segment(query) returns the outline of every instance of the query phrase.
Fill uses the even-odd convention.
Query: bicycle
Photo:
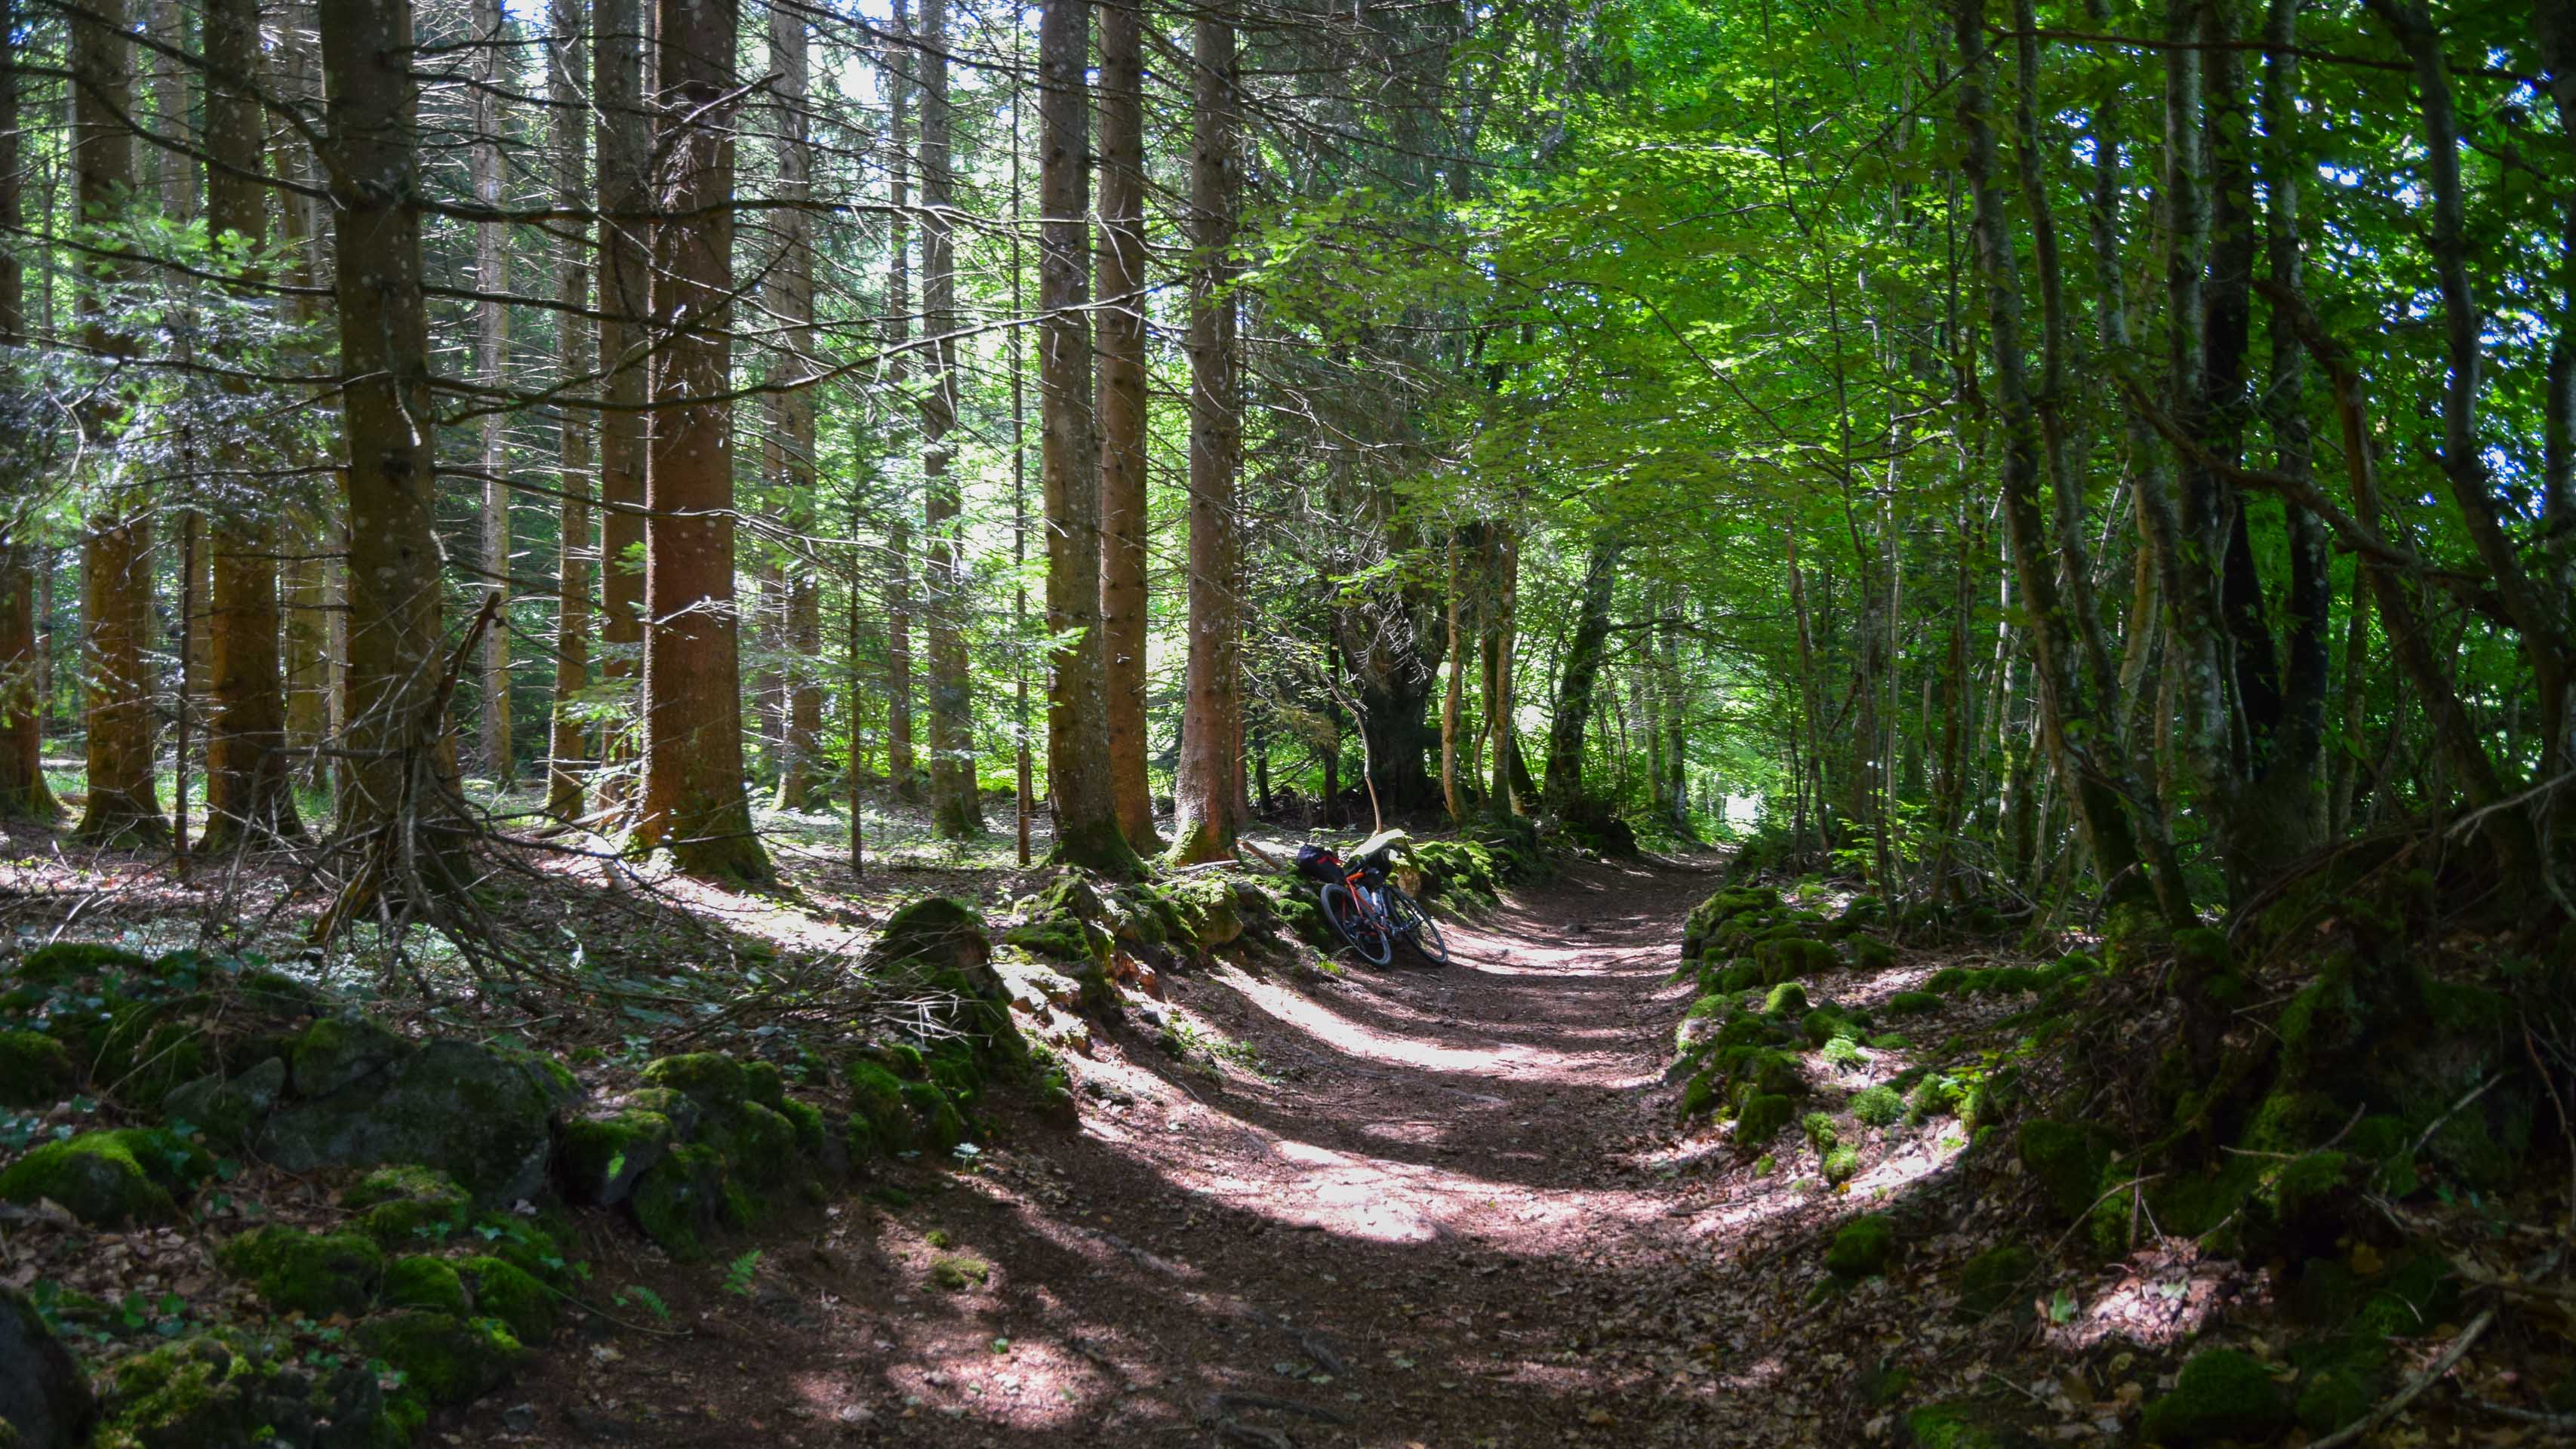
[[[1319,882],[1318,901],[1334,932],[1365,960],[1380,967],[1390,964],[1397,946],[1406,946],[1430,965],[1445,965],[1450,960],[1442,933],[1425,908],[1388,877],[1392,845],[1374,837],[1349,862],[1321,847],[1310,845],[1300,848],[1297,861],[1300,872]]]

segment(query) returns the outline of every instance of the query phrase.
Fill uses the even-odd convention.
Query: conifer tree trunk
[[[82,572],[88,795],[78,835],[111,844],[160,844],[169,838],[168,824],[159,811],[154,770],[153,679],[147,653],[152,614],[151,523],[142,500],[129,486],[110,482],[89,519],[82,547]],[[109,222],[129,197],[133,180],[131,43],[126,37],[124,0],[103,0],[70,20],[73,124],[72,146],[79,214],[89,222]],[[120,351],[98,284],[78,289],[84,344],[102,354]],[[86,451],[103,456],[117,422],[105,397],[93,397],[76,414]]]
[[[909,492],[898,476],[885,539],[891,573],[887,585],[888,633],[888,776],[894,798],[907,802],[920,800],[922,793],[915,748],[912,627],[915,604],[912,573],[913,543]],[[907,0],[894,0],[892,15],[896,42],[887,59],[891,141],[888,276],[889,348],[888,383],[899,396],[909,371],[907,343],[911,327],[910,266],[911,24]]]
[[[344,482],[347,506],[345,763],[340,771],[339,830],[358,837],[403,825],[440,858],[450,837],[436,828],[449,807],[440,742],[447,725],[434,716],[440,671],[440,552],[433,528],[434,447],[432,434],[413,421],[433,414],[419,211],[418,106],[412,15],[408,0],[319,6],[333,215],[334,253],[348,456]]]
[[[24,499],[0,503],[0,820],[51,823],[60,812],[43,776],[41,761],[43,702],[40,691],[41,659],[35,604],[37,575],[31,542],[33,510]],[[0,65],[0,233],[15,235],[22,222],[21,134],[15,67]],[[25,345],[24,267],[15,247],[0,247],[0,349]],[[0,0],[0,35],[15,34],[15,0]]]
[[[555,668],[548,753],[546,815],[566,823],[583,814],[591,735],[579,716],[580,699],[590,682],[591,576],[596,549],[589,492],[596,485],[591,416],[569,402],[558,409],[558,454],[560,494]],[[569,210],[585,206],[586,49],[581,38],[585,18],[580,0],[550,0],[547,57],[550,138],[557,204]],[[557,372],[566,385],[593,370],[593,324],[577,313],[589,305],[589,274],[578,223],[557,223],[576,232],[558,241],[555,292],[564,309],[557,317]]]
[[[279,647],[281,616],[273,522],[255,505],[234,505],[213,516],[209,661],[214,705],[207,742],[207,826],[199,849],[212,853],[245,838],[302,835],[291,786],[283,667]],[[262,117],[254,89],[260,67],[258,0],[207,0],[203,19],[208,76],[205,139],[210,157],[207,218],[210,230],[248,251],[265,245],[267,196],[261,181]],[[219,437],[217,467],[226,468]]]
[[[758,884],[772,878],[766,854],[753,832],[745,791],[733,520],[734,499],[730,383],[734,155],[731,128],[739,96],[734,54],[739,10],[733,0],[660,0],[655,103],[659,209],[678,216],[654,228],[652,297],[654,422],[648,451],[643,783],[635,835],[643,847],[667,847],[684,873],[724,881]]]
[[[1489,810],[1500,818],[1523,812],[1534,796],[1523,787],[1527,771],[1518,762],[1514,713],[1518,541],[1507,529],[1496,527],[1490,589],[1482,646],[1484,708],[1487,713],[1486,733],[1493,751]]]
[[[488,208],[502,205],[499,90],[507,74],[502,0],[473,0],[472,30],[479,49],[473,111],[475,132],[471,153],[471,183],[477,203]],[[483,484],[481,506],[482,587],[508,597],[511,562],[510,493],[504,479],[507,468],[507,414],[495,406],[481,418]],[[509,290],[508,226],[486,220],[477,225],[476,285],[487,297],[477,305],[476,373],[483,386],[497,389],[506,383],[508,310],[497,298]],[[510,632],[496,622],[483,639],[480,747],[484,769],[498,789],[506,789],[516,780],[509,687]]]
[[[1190,401],[1188,626],[1185,723],[1175,788],[1176,832],[1172,858],[1185,864],[1228,857],[1245,822],[1241,784],[1243,741],[1240,578],[1243,548],[1237,502],[1241,446],[1241,411],[1235,298],[1228,292],[1239,180],[1235,37],[1230,23],[1203,12],[1193,31],[1192,240],[1194,245],[1188,342],[1192,367]]]
[[[598,435],[599,469],[602,678],[623,687],[629,706],[641,705],[631,690],[640,672],[644,597],[644,516],[647,426],[649,278],[647,263],[648,143],[644,98],[645,50],[640,0],[594,0],[592,105],[595,110],[595,187],[601,212],[598,271],[599,348],[605,402]],[[603,729],[599,744],[604,808],[624,795],[628,782],[614,767],[634,762],[638,738],[630,724]]]
[[[980,834],[983,828],[974,748],[972,696],[963,622],[970,607],[963,550],[961,489],[951,469],[958,400],[956,272],[954,251],[955,177],[952,168],[953,113],[949,99],[947,0],[922,0],[920,169],[924,215],[921,234],[925,329],[931,373],[922,395],[926,576],[930,594],[927,630],[930,682],[930,802],[934,832],[952,840]]]
[[[791,532],[797,536],[783,564],[781,621],[785,632],[781,756],[775,799],[781,809],[805,810],[817,806],[823,793],[818,766],[823,692],[814,670],[821,646],[819,585],[803,538],[812,528],[816,479],[813,221],[803,210],[777,214],[782,254],[771,277],[771,311],[784,322],[783,351],[775,380],[791,390],[772,395],[769,433],[770,477],[786,504]],[[806,113],[811,72],[804,16],[788,7],[773,4],[769,23],[771,68],[778,76],[778,164],[781,199],[802,200],[809,194],[812,160]]]
[[[1047,532],[1048,729],[1049,783],[1059,861],[1125,876],[1141,866],[1118,825],[1108,760],[1104,652],[1100,628],[1100,487],[1093,404],[1088,250],[1089,130],[1085,82],[1091,11],[1089,0],[1046,0],[1040,23],[1041,205],[1040,288],[1041,484]]]
[[[1611,601],[1620,546],[1607,532],[1595,536],[1588,554],[1574,635],[1561,673],[1552,714],[1544,790],[1547,808],[1560,815],[1572,813],[1584,804],[1583,762],[1585,729],[1609,631]]]
[[[1099,9],[1099,381],[1098,392],[1103,552],[1101,589],[1111,781],[1120,829],[1140,851],[1159,846],[1147,773],[1146,650],[1147,437],[1142,39],[1142,6],[1121,0]],[[1190,730],[1203,723],[1195,710],[1187,715]]]

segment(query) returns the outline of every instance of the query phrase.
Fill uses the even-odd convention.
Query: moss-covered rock
[[[409,1042],[369,1018],[325,1016],[312,1022],[288,1049],[294,1093],[302,1097],[327,1096],[390,1069],[412,1050]]]
[[[2189,1446],[2228,1440],[2262,1443],[2288,1426],[2292,1414],[2269,1368],[2241,1350],[2219,1348],[2202,1351],[2185,1364],[2171,1393],[2149,1405],[2141,1425],[2146,1440],[2170,1446]]]
[[[980,962],[989,958],[989,936],[985,919],[970,903],[948,897],[925,897],[896,909],[865,958],[880,965],[898,962],[949,963],[968,960]],[[1096,893],[1088,893],[1090,910],[1076,913],[1081,919],[1096,919],[1102,910]],[[1051,909],[1046,914],[1065,914],[1064,909]],[[1051,896],[1050,905],[1062,905]]]
[[[1846,1107],[1858,1121],[1870,1126],[1883,1127],[1896,1123],[1905,1113],[1905,1100],[1891,1087],[1880,1085],[1865,1089],[1851,1098]]]
[[[945,1255],[934,1259],[930,1265],[929,1276],[933,1285],[945,1290],[955,1292],[987,1283],[990,1270],[985,1263],[970,1257]]]
[[[2091,1126],[2038,1119],[2023,1124],[2015,1140],[2024,1169],[2043,1187],[2060,1221],[2073,1221],[2091,1209],[2104,1189],[2104,1175],[2110,1162],[2111,1144],[2106,1136]]]
[[[469,1314],[471,1301],[457,1268],[442,1258],[418,1254],[393,1261],[386,1267],[380,1300],[390,1308],[417,1308],[463,1317]]]
[[[223,1148],[237,1148],[253,1139],[287,1084],[287,1063],[273,1056],[261,1059],[229,1080],[214,1073],[174,1087],[162,1100],[161,1111],[174,1124],[187,1122],[203,1132],[207,1141]]]
[[[1874,937],[1853,934],[1848,941],[1853,969],[1861,972],[1874,973],[1888,969],[1894,965],[1895,953],[1892,947]]]
[[[1794,1102],[1787,1094],[1754,1093],[1745,1097],[1737,1109],[1735,1140],[1741,1150],[1750,1150],[1766,1144],[1788,1125],[1795,1114]]]
[[[1179,878],[1164,888],[1166,897],[1177,910],[1191,937],[1191,943],[1202,950],[1225,946],[1240,938],[1245,928],[1244,911],[1233,882],[1220,872]]]
[[[0,1031],[0,1107],[47,1107],[72,1095],[78,1089],[79,1075],[68,1050],[61,1043],[39,1031]]]
[[[874,1150],[888,1154],[911,1150],[916,1132],[903,1095],[904,1082],[883,1066],[871,1061],[855,1061],[847,1069],[854,1120],[866,1124]]]
[[[1883,1274],[1893,1261],[1898,1245],[1893,1221],[1882,1214],[1868,1214],[1850,1220],[1838,1230],[1825,1255],[1825,1266],[1835,1277],[1852,1280]]]
[[[1802,1017],[1809,1009],[1808,998],[1803,988],[1794,981],[1774,986],[1765,999],[1764,1008],[1766,1013],[1780,1017]]]
[[[1820,1165],[1820,1173],[1827,1184],[1837,1187],[1859,1174],[1862,1163],[1860,1151],[1856,1145],[1844,1144],[1824,1153]]]
[[[1976,1319],[2029,1299],[2029,1289],[2038,1266],[2037,1254],[2022,1244],[2004,1244],[1979,1254],[1961,1267],[1957,1280],[1959,1293],[1958,1314],[1964,1319]]]
[[[293,1363],[283,1349],[236,1332],[219,1330],[121,1360],[110,1377],[103,1422],[92,1449],[393,1449],[410,1441],[411,1432],[386,1404],[375,1376],[362,1362]]]
[[[558,1142],[558,1170],[567,1196],[574,1201],[609,1207],[625,1201],[642,1175],[663,1157],[678,1138],[670,1118],[660,1113],[629,1107],[609,1115],[577,1120],[565,1125]]]
[[[86,1443],[96,1408],[89,1386],[74,1357],[48,1328],[32,1303],[17,1290],[0,1284],[0,1445],[33,1449],[77,1449]]]
[[[1939,1010],[1942,1004],[1941,999],[1931,993],[1922,991],[1897,992],[1883,1004],[1883,1008],[1890,1016],[1914,1016],[1927,1014]]]
[[[717,1052],[700,1052],[661,1057],[647,1064],[640,1076],[647,1084],[686,1095],[703,1108],[727,1106],[748,1099],[751,1079],[743,1063],[726,1054]]]
[[[33,949],[21,959],[15,976],[23,983],[46,986],[69,984],[87,979],[148,972],[152,964],[150,959],[128,950],[97,943],[57,942]]]
[[[464,1227],[470,1215],[471,1196],[447,1174],[425,1167],[406,1164],[373,1168],[342,1194],[341,1204],[357,1214],[355,1226],[375,1242],[391,1250],[436,1243]]]
[[[471,1298],[472,1313],[501,1321],[522,1344],[540,1344],[552,1337],[557,1320],[558,1296],[537,1276],[502,1258],[485,1255],[463,1259],[454,1266]]]
[[[639,1178],[628,1201],[640,1228],[673,1259],[686,1262],[703,1259],[708,1252],[706,1239],[734,1208],[725,1158],[720,1152],[702,1145],[691,1144],[675,1147]]]
[[[0,1200],[29,1205],[48,1198],[91,1226],[111,1228],[177,1219],[178,1204],[214,1173],[214,1163],[202,1150],[173,1133],[161,1129],[129,1128],[95,1131],[37,1147],[0,1175]]]
[[[818,1106],[793,1098],[785,1098],[775,1108],[791,1124],[797,1151],[810,1162],[824,1162],[831,1158],[831,1137],[823,1111]]]
[[[1773,979],[1822,976],[1839,966],[1839,959],[1829,945],[1800,935],[1792,935],[1763,943],[1754,955]]]
[[[1914,1449],[2002,1449],[2003,1439],[1981,1421],[1973,1404],[1939,1403],[1912,1410],[1906,1417],[1906,1426]]]
[[[1924,982],[1921,989],[1927,993],[1948,996],[1953,996],[1964,993],[1972,983],[1972,973],[1964,968],[1953,966],[1938,971]]]
[[[526,1358],[528,1353],[502,1322],[492,1318],[462,1319],[441,1313],[404,1309],[379,1314],[362,1321],[355,1330],[356,1341],[368,1352],[404,1376],[406,1387],[434,1405],[468,1402],[504,1384]]]
[[[559,1083],[518,1054],[457,1039],[426,1042],[388,1070],[330,1094],[285,1107],[270,1116],[259,1140],[264,1157],[293,1172],[340,1165],[418,1164],[444,1171],[481,1199],[506,1203],[540,1194],[551,1153],[550,1118],[561,1097]]]
[[[384,1255],[374,1242],[356,1233],[316,1234],[290,1227],[266,1226],[236,1236],[217,1246],[216,1259],[226,1272],[249,1281],[270,1308],[281,1313],[299,1313],[318,1318],[360,1315],[374,1303],[386,1269]]]
[[[902,1094],[918,1125],[916,1141],[922,1150],[941,1153],[949,1152],[967,1139],[969,1130],[966,1121],[947,1092],[934,1082],[904,1083]]]

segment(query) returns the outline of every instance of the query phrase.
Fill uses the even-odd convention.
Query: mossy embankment
[[[2576,1397],[2576,1356],[2532,1323],[2510,1328],[2519,1299],[2496,1286],[2547,1270],[2551,1224],[2565,1221],[2568,1139],[2550,1101],[2571,1099],[2566,1050],[2576,992],[2576,936],[2554,912],[2511,913],[2422,840],[2351,850],[2230,922],[2143,940],[2038,932],[1996,910],[1982,938],[1955,904],[1932,931],[1893,930],[1876,900],[1820,880],[1786,881],[1746,869],[1692,914],[1677,976],[1691,984],[1668,1074],[1688,1142],[1704,1142],[1713,1170],[1765,1180],[1738,1190],[1790,1194],[1815,1227],[1791,1273],[1828,1321],[1848,1313],[1890,1348],[1853,1400],[1854,1430],[1909,1428],[1916,1443],[1979,1445],[2084,1430],[2095,1439],[2179,1445],[2322,1438],[2371,1415],[2403,1387],[2412,1368],[2487,1312],[2483,1373],[2526,1415]],[[2085,1411],[1979,1387],[1956,1371],[1963,1360],[2022,1381],[2077,1374],[2102,1396]],[[1961,1329],[1983,1344],[1962,1357]]]

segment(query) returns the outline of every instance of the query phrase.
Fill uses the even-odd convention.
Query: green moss
[[[386,1270],[384,1255],[374,1242],[356,1233],[316,1234],[293,1228],[271,1226],[254,1229],[221,1243],[215,1257],[226,1272],[249,1281],[274,1311],[322,1317],[362,1314],[373,1302]]]
[[[939,960],[953,955],[964,941],[983,942],[986,936],[986,924],[980,913],[967,902],[944,897],[928,897],[907,903],[896,910],[867,954],[880,961]],[[1064,893],[1064,880],[1047,897],[1052,904]],[[1063,879],[1079,883],[1079,878],[1069,875]],[[1093,899],[1095,910],[1084,915],[1097,914],[1096,894]]]
[[[463,1318],[470,1311],[467,1290],[455,1266],[434,1256],[416,1255],[395,1260],[385,1268],[381,1299],[387,1307],[425,1309]]]
[[[809,1160],[819,1160],[825,1155],[829,1134],[824,1113],[817,1106],[792,1098],[784,1098],[778,1106],[780,1113],[791,1124],[798,1150]]]
[[[1880,1213],[1853,1218],[1838,1230],[1825,1255],[1825,1266],[1838,1278],[1853,1280],[1883,1274],[1893,1260],[1898,1245],[1893,1221]]]
[[[2263,1442],[2289,1425],[2290,1413],[2268,1367],[2240,1350],[2220,1348],[2202,1351],[2185,1364],[2171,1393],[2148,1406],[2141,1426],[2149,1441],[2174,1446],[2189,1446],[2229,1439],[2245,1442]]]
[[[201,1150],[172,1133],[160,1129],[130,1128],[90,1132],[35,1148],[0,1176],[0,1200],[29,1205],[50,1198],[88,1225],[111,1228],[177,1219],[178,1203],[214,1172],[214,1162]]]
[[[1756,956],[1773,979],[1818,976],[1834,970],[1840,963],[1830,945],[1800,936],[1792,936],[1767,942],[1757,951]]]
[[[1906,1424],[1915,1449],[2001,1449],[2002,1441],[1995,1433],[1978,1422],[1971,1406],[1943,1403],[1914,1410],[1907,1415]]]
[[[2368,1415],[2383,1399],[2391,1387],[2385,1368],[2387,1352],[2384,1342],[2366,1335],[2345,1334],[2294,1347],[2290,1358],[2302,1370],[2293,1412],[2298,1423],[2314,1437],[2323,1437]]]
[[[700,1142],[724,1154],[733,1179],[749,1184],[774,1187],[799,1173],[797,1128],[783,1114],[746,1099],[719,1110],[712,1110],[698,1132]]]
[[[1971,983],[1971,973],[1964,968],[1950,967],[1939,971],[1923,983],[1922,991],[1942,995],[1957,995],[1965,991]]]
[[[1963,1319],[1979,1319],[2019,1301],[2026,1304],[2030,1296],[2028,1288],[2038,1265],[2037,1255],[2025,1245],[2006,1244],[1988,1250],[1967,1261],[1958,1274],[1959,1301],[1958,1312]]]
[[[16,1030],[0,1032],[0,1107],[48,1107],[72,1095],[78,1088],[78,1074],[68,1050],[61,1043],[42,1033]]]
[[[1893,967],[1896,957],[1892,947],[1873,937],[1855,934],[1849,941],[1853,968],[1860,971],[1874,973]]]
[[[675,1147],[640,1177],[628,1202],[642,1231],[676,1261],[696,1261],[707,1255],[706,1236],[714,1230],[726,1208],[727,1173],[724,1155],[710,1147],[692,1144]]]
[[[1847,1107],[1858,1120],[1869,1126],[1882,1127],[1894,1124],[1905,1114],[1904,1099],[1891,1088],[1883,1085],[1868,1088],[1851,1098]]]
[[[1838,1186],[1858,1174],[1861,1164],[1859,1151],[1856,1146],[1844,1145],[1824,1153],[1821,1166],[1822,1177],[1830,1185]]]
[[[2017,1146],[2023,1166],[2044,1189],[2060,1221],[2071,1221],[2089,1211],[2104,1189],[2103,1179],[2111,1158],[2110,1142],[2097,1128],[2042,1119],[2024,1123],[2017,1134]]]
[[[1939,1010],[1942,1004],[1940,998],[1928,992],[1920,991],[1898,992],[1884,1003],[1884,1010],[1891,1016],[1913,1016],[1927,1014]]]
[[[847,1068],[854,1116],[865,1121],[877,1148],[889,1154],[911,1149],[915,1133],[903,1096],[904,1083],[892,1072],[873,1062],[859,1061]]]
[[[1788,982],[1774,987],[1766,997],[1764,1011],[1776,1016],[1802,1016],[1809,1008],[1806,993],[1798,983]]]
[[[1755,1093],[1746,1097],[1738,1107],[1735,1138],[1740,1148],[1752,1148],[1768,1143],[1794,1116],[1794,1105],[1791,1098],[1784,1094]]]
[[[1801,1120],[1801,1129],[1811,1146],[1820,1153],[1830,1152],[1839,1142],[1839,1134],[1833,1114],[1817,1111],[1805,1114]]]
[[[970,1257],[943,1255],[933,1260],[929,1272],[930,1280],[935,1286],[948,1291],[962,1291],[972,1286],[987,1283],[990,1270],[985,1263]]]
[[[479,1255],[460,1262],[455,1266],[471,1296],[474,1313],[501,1321],[521,1343],[541,1344],[553,1335],[559,1303],[556,1294],[536,1276],[501,1258]]]
[[[1828,1063],[1842,1070],[1851,1070],[1865,1064],[1866,1057],[1850,1037],[1836,1036],[1825,1041],[1819,1051],[1819,1055]]]
[[[559,1172],[567,1193],[574,1201],[606,1206],[624,1201],[642,1175],[667,1152],[677,1136],[671,1119],[660,1113],[629,1108],[606,1118],[579,1119],[564,1125],[558,1136]]]
[[[766,1061],[752,1061],[743,1064],[745,1094],[750,1100],[773,1110],[779,1110],[784,1099],[785,1076],[776,1064]]]
[[[313,1021],[289,1048],[290,1075],[297,1095],[308,1097],[323,1096],[382,1071],[406,1054],[410,1044],[371,1018],[328,1016]]]
[[[680,1092],[705,1107],[727,1106],[747,1099],[751,1082],[743,1064],[723,1053],[703,1052],[662,1057],[646,1065],[641,1075],[651,1085]]]
[[[424,1242],[435,1243],[463,1226],[470,1214],[471,1196],[448,1175],[425,1167],[405,1165],[373,1168],[342,1194],[342,1206],[360,1211],[355,1227],[389,1250]]]
[[[95,943],[54,942],[31,951],[18,963],[17,978],[30,984],[47,985],[67,984],[82,979],[148,971],[151,965],[149,959],[127,950]]]
[[[2021,994],[2039,991],[2044,983],[2038,971],[2030,967],[2016,966],[1998,968],[1981,974],[1983,978],[1978,994]]]
[[[912,1110],[919,1125],[917,1141],[923,1151],[946,1153],[968,1138],[968,1128],[964,1118],[946,1092],[933,1082],[906,1083],[902,1090],[904,1101]]]
[[[1721,1082],[1720,1074],[1713,1069],[1704,1069],[1691,1077],[1685,1085],[1680,1104],[1680,1115],[1685,1120],[1699,1116],[1711,1110],[1717,1103]]]
[[[1720,970],[1713,979],[1714,990],[1730,994],[1751,989],[1764,984],[1762,968],[1749,961],[1737,961]]]
[[[354,1333],[361,1347],[404,1376],[406,1387],[433,1404],[465,1403],[503,1384],[528,1354],[502,1322],[491,1318],[462,1319],[439,1313],[408,1309],[379,1314],[360,1323]]]

